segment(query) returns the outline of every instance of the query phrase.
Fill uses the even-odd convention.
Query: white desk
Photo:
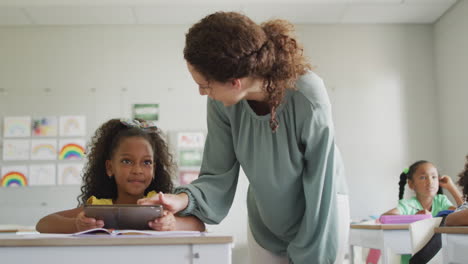
[[[438,227],[434,229],[436,233],[442,233],[442,247],[443,263],[450,264],[460,264],[468,262],[468,251],[467,253],[468,245],[468,227]]]
[[[391,253],[398,254],[411,254],[411,245],[409,229],[409,224],[397,224],[399,225],[387,224],[383,225],[377,224],[352,224],[350,227],[350,240],[351,252],[353,252],[353,246],[358,246],[368,248],[380,249],[382,254],[382,264],[389,264],[389,258]],[[350,258],[354,261],[354,257]]]
[[[0,254],[2,263],[45,263],[49,264],[60,263],[74,264],[93,263],[128,263],[132,264],[141,263],[209,264],[230,264],[233,238],[229,236],[218,236],[209,234],[204,236],[190,237],[161,237],[141,236],[89,237],[72,237],[60,235],[12,235],[0,235]]]

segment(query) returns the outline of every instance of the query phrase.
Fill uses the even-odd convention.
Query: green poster
[[[202,161],[203,151],[202,149],[192,149],[188,150],[180,150],[179,153],[179,165],[180,167],[189,166],[200,166]]]
[[[137,118],[149,121],[158,121],[159,117],[159,104],[134,104],[133,107],[133,118]]]

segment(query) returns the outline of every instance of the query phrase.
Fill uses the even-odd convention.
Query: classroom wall
[[[468,26],[468,1],[462,0],[453,6],[434,26],[435,68],[438,91],[437,99],[439,108],[441,137],[440,148],[442,163],[447,172],[454,180],[458,179],[458,174],[463,170],[465,162],[465,156],[468,155],[468,142],[467,138],[468,132],[467,104],[468,92],[468,77],[467,73],[468,67],[468,36],[467,32]]]
[[[344,157],[350,193],[351,215],[354,219],[363,218],[383,212],[396,204],[398,190],[397,185],[400,171],[413,161],[422,158],[436,161],[440,160],[436,91],[434,73],[433,34],[431,25],[297,25],[298,34],[317,71],[324,79],[332,102],[338,143]],[[160,126],[167,131],[206,129],[205,98],[199,96],[195,85],[189,75],[182,57],[185,33],[188,25],[140,26],[110,26],[0,27],[0,89],[0,115],[50,115],[85,114],[88,119],[88,136],[102,123],[109,118],[119,116],[130,117],[132,103],[160,102]],[[33,224],[46,213],[75,206],[78,187],[28,187],[16,190],[0,188],[0,223]],[[242,175],[233,209],[222,225],[209,229],[235,235],[234,262],[244,263],[246,238],[246,217],[245,199],[247,180]]]

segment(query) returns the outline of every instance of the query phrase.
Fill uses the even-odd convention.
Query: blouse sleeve
[[[337,195],[340,177],[344,178],[341,158],[338,150],[335,145],[334,130],[331,115],[331,107],[325,103],[312,108],[308,118],[304,122],[300,136],[304,151],[304,159],[305,165],[302,177],[306,206],[303,218],[296,236],[290,244],[288,250],[290,257],[294,263],[334,263],[338,249],[338,242]]]
[[[186,210],[180,212],[183,214],[191,214],[196,216],[204,222],[208,224],[217,224],[226,216],[232,204],[237,186],[239,170],[240,166],[235,154],[234,149],[230,123],[227,116],[214,100],[208,98],[207,109],[207,115],[208,133],[205,144],[203,156],[203,160],[199,177],[190,184],[176,188],[176,193],[185,192],[189,195],[189,204]]]

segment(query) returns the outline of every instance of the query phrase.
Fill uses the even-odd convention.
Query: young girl
[[[400,180],[399,184],[400,188],[399,195],[399,202],[397,207],[383,214],[386,215],[402,215],[425,214],[431,214],[435,217],[440,211],[447,210],[453,210],[456,208],[442,192],[441,187],[447,189],[454,198],[457,204],[460,205],[463,203],[462,196],[449,176],[444,175],[440,177],[436,168],[433,164],[427,161],[422,160],[416,162],[410,166],[408,170],[403,172],[400,176]],[[416,196],[409,199],[403,199],[404,189],[407,182],[410,188],[415,191]]]
[[[349,210],[343,165],[340,153],[336,145],[331,106],[323,80],[311,70],[303,49],[294,35],[294,26],[285,20],[272,20],[259,25],[244,15],[233,12],[218,12],[207,16],[191,27],[186,35],[184,53],[188,69],[201,95],[208,95],[207,110],[208,134],[199,178],[190,184],[177,188],[176,195],[157,195],[140,203],[160,203],[170,210],[197,216],[206,223],[219,223],[228,213],[234,198],[241,165],[249,181],[247,196],[249,257],[251,263],[264,264],[293,263],[297,264],[320,263],[325,264],[342,263],[344,255],[349,225]]]
[[[455,212],[447,216],[445,223],[448,226],[464,226],[468,225],[468,209],[468,203],[466,200],[468,196],[468,154],[466,157],[466,161],[464,169],[459,175],[459,178],[458,183],[463,189],[463,196],[465,201],[462,205],[457,208]]]
[[[39,232],[52,233],[72,233],[99,227],[103,227],[105,223],[101,220],[85,217],[83,210],[83,204],[136,204],[137,200],[141,198],[154,196],[158,192],[172,192],[173,186],[170,175],[173,166],[172,159],[167,146],[156,126],[150,123],[139,120],[126,120],[112,119],[102,125],[96,132],[89,146],[88,162],[84,172],[81,194],[78,198],[79,208],[54,213],[43,218],[38,222],[36,228]],[[204,230],[204,224],[194,216],[182,217],[174,216],[170,211],[165,211],[163,217],[148,223],[150,228],[161,231],[174,230]]]
[[[457,204],[460,205],[463,201],[460,193],[449,176],[444,175],[440,177],[436,168],[433,164],[425,160],[421,160],[414,163],[400,175],[400,180],[399,184],[400,188],[399,195],[399,201],[397,207],[386,212],[384,215],[403,215],[426,214],[432,214],[432,216],[436,216],[440,211],[447,210],[455,210],[454,206],[442,192],[441,187],[447,189],[454,198]],[[406,183],[409,185],[410,189],[414,190],[416,196],[409,199],[402,199]],[[401,255],[401,263],[409,263],[410,255]]]

